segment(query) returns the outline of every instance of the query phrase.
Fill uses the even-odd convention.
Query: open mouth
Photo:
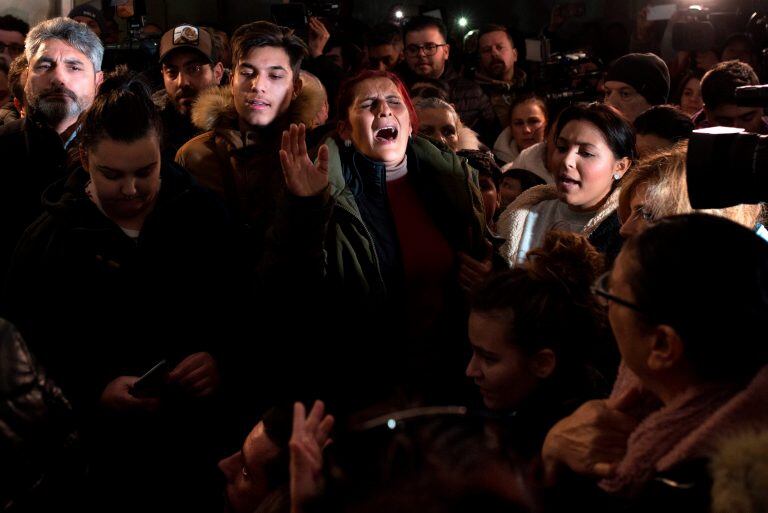
[[[271,106],[270,105],[269,103],[263,100],[257,99],[249,99],[251,100],[246,100],[246,104],[251,108],[256,109],[265,109]]]
[[[383,127],[375,130],[374,135],[375,140],[381,142],[392,142],[396,140],[398,135],[398,128],[391,126]]]
[[[557,180],[558,184],[560,184],[564,187],[569,188],[573,188],[581,186],[581,181],[571,178],[565,175],[558,175]]]

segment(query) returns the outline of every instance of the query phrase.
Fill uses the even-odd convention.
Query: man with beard
[[[499,121],[502,126],[508,126],[510,121],[510,110],[517,94],[524,90],[526,83],[526,73],[521,69],[516,69],[518,54],[511,36],[505,27],[500,25],[487,25],[480,32],[478,40],[479,65],[474,78],[489,98]]]
[[[477,83],[462,76],[454,69],[449,60],[451,46],[447,42],[447,29],[441,20],[427,16],[414,16],[403,26],[403,35],[406,67],[399,67],[397,71],[409,88],[422,79],[438,80],[449,93],[450,99],[465,126],[469,127],[479,133],[483,141],[491,145],[501,131],[501,126],[498,122],[491,106],[489,99]]]
[[[181,146],[201,132],[191,122],[192,105],[202,90],[219,85],[224,72],[223,66],[210,33],[205,29],[187,24],[182,24],[171,29],[162,36],[160,43],[160,61],[165,89],[154,94],[153,100],[161,111],[164,133],[163,149],[164,156],[172,160]]]
[[[24,89],[26,104],[26,117],[0,126],[0,155],[3,171],[0,175],[0,218],[4,220],[0,225],[0,269],[5,273],[14,247],[27,225],[34,221],[42,212],[41,195],[48,185],[66,176],[68,166],[67,149],[74,146],[78,116],[91,105],[97,88],[102,78],[101,65],[104,50],[99,38],[86,26],[71,19],[61,17],[44,21],[31,29],[26,38],[25,53],[29,65]]]

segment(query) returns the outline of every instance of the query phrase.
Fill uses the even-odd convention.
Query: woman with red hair
[[[484,214],[475,171],[452,152],[442,151],[416,133],[418,121],[406,88],[394,74],[381,71],[366,71],[342,84],[338,102],[339,130],[320,147],[314,164],[307,154],[304,125],[293,125],[283,135],[281,161],[289,195],[281,227],[291,231],[277,234],[281,249],[289,251],[276,259],[282,262],[292,262],[290,274],[295,278],[300,268],[304,277],[323,276],[324,292],[332,294],[333,313],[345,312],[348,322],[359,322],[370,341],[371,322],[376,322],[376,335],[385,335],[390,350],[393,339],[407,343],[407,347],[429,357],[430,367],[440,373],[440,360],[450,356],[445,337],[458,336],[445,334],[448,327],[454,328],[464,301],[458,282],[458,252],[465,252],[481,260],[486,251]],[[427,350],[430,341],[440,342],[440,355]],[[461,357],[457,353],[455,378],[460,379]],[[297,257],[305,261],[295,266]],[[396,365],[389,370],[402,370]]]

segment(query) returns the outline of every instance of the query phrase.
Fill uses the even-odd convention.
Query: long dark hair
[[[587,105],[577,104],[568,107],[561,112],[556,122],[555,139],[559,137],[564,127],[571,121],[581,120],[589,122],[597,127],[603,135],[608,145],[612,151],[616,159],[628,158],[633,162],[637,160],[634,130],[629,122],[618,110],[606,104],[596,102]]]
[[[95,147],[100,140],[106,137],[122,142],[133,142],[153,131],[160,142],[162,138],[162,123],[157,109],[151,98],[151,93],[146,83],[124,67],[118,67],[115,71],[106,76],[90,108],[82,114],[78,136],[82,148],[86,150]]]

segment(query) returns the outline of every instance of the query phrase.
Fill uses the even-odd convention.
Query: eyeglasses
[[[196,77],[200,75],[206,64],[198,62],[199,63],[187,63],[184,65],[182,67],[184,74],[192,77]],[[162,70],[163,74],[172,80],[175,80],[178,76],[180,72],[179,68],[175,67],[169,67],[163,66]]]
[[[607,300],[611,301],[641,313],[645,313],[644,309],[634,303],[614,295],[609,292],[609,288],[610,270],[601,275],[595,282],[591,288],[592,293]]]
[[[421,45],[410,44],[405,47],[405,51],[407,55],[412,56],[417,56],[422,49],[425,55],[426,56],[430,56],[435,55],[439,47],[448,46],[446,44],[425,43],[427,44]]]
[[[7,48],[9,54],[14,58],[22,54],[24,50],[24,46],[17,44],[6,44],[0,42],[0,53],[4,53]]]

